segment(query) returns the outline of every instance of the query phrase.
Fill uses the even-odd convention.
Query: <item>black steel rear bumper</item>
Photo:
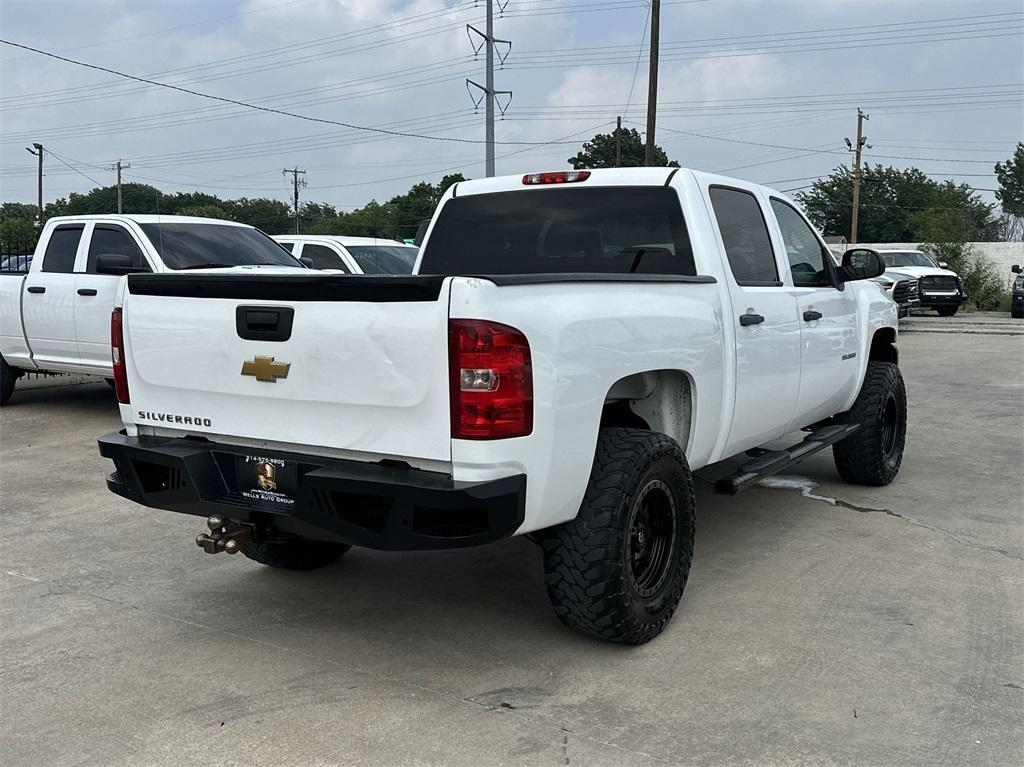
[[[232,521],[251,523],[264,535],[291,535],[387,550],[413,550],[455,548],[488,543],[513,534],[524,522],[526,477],[519,475],[478,483],[456,482],[446,475],[410,468],[331,459],[305,454],[273,452],[273,456],[297,465],[297,487],[291,507],[281,508],[248,499],[241,493],[235,457],[252,454],[255,449],[229,444],[164,437],[131,437],[116,431],[98,439],[100,455],[114,460],[116,471],[106,478],[110,491],[146,506],[205,517],[216,515]]]

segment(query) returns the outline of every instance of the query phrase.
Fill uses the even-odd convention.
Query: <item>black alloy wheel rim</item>
[[[883,454],[886,459],[890,459],[895,455],[898,441],[900,417],[900,410],[898,401],[894,393],[890,392],[886,400],[882,416],[882,442]]]
[[[655,479],[648,482],[633,505],[629,523],[626,562],[630,580],[637,594],[643,598],[648,598],[658,593],[670,576],[670,566],[674,555],[676,532],[676,505],[674,496],[667,484],[660,480]]]

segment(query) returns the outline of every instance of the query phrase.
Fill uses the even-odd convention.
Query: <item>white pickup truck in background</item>
[[[306,570],[332,563],[352,545],[395,550],[452,548],[526,533],[543,545],[547,589],[556,613],[566,625],[605,640],[641,644],[663,631],[681,598],[693,555],[695,515],[692,471],[736,457],[714,469],[719,491],[733,494],[831,445],[839,474],[847,481],[879,486],[891,482],[900,468],[906,431],[906,394],[897,363],[897,307],[872,280],[885,269],[876,251],[854,248],[836,267],[819,235],[788,198],[763,186],[684,169],[638,168],[535,174],[461,182],[447,190],[431,223],[413,276],[364,277],[310,272],[257,278],[247,274],[129,275],[111,319],[123,430],[100,438],[100,453],[114,461],[109,490],[144,505],[209,518],[197,543],[209,552],[239,552],[271,566]]]
[[[137,215],[88,215],[51,218],[44,227],[27,272],[0,272],[0,404],[7,404],[18,377],[27,372],[82,373],[111,379],[110,317],[121,276],[130,273],[155,273],[249,265],[302,266],[267,235],[248,225],[213,219],[173,216]]]
[[[316,269],[334,269],[353,274],[411,274],[418,256],[418,247],[397,241],[379,238],[327,235],[277,235],[272,238],[309,266]]]

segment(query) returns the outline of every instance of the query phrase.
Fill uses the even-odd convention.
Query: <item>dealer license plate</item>
[[[235,462],[236,484],[239,493],[248,500],[259,505],[286,510],[293,507],[298,486],[298,473],[296,463],[269,456],[249,455],[236,455]]]

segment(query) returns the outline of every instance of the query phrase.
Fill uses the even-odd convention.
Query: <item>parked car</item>
[[[894,270],[887,269],[883,274],[875,279],[885,292],[897,305],[899,318],[908,316],[912,310],[920,307],[919,287],[917,278]]]
[[[876,251],[854,248],[835,267],[820,236],[792,201],[776,191],[744,181],[682,169],[631,168],[558,172],[460,182],[445,193],[427,234],[417,275],[380,277],[331,274],[130,275],[122,287],[111,322],[123,429],[100,438],[99,449],[117,468],[106,480],[110,491],[150,507],[206,517],[209,529],[195,541],[208,552],[238,552],[274,568],[311,569],[332,563],[353,545],[394,550],[455,548],[527,533],[542,545],[546,585],[556,614],[567,626],[605,640],[638,644],[657,636],[670,621],[687,581],[694,545],[694,470],[737,456],[716,489],[734,494],[830,445],[841,478],[875,487],[892,481],[901,465],[907,418],[906,393],[897,362],[897,307],[870,281],[885,270]],[[169,333],[204,343],[167,343]],[[789,448],[764,447],[788,436]]]
[[[918,279],[918,286],[921,309],[934,309],[942,316],[952,316],[956,314],[966,295],[958,275],[947,268],[947,264],[943,262],[936,264],[933,259],[921,251],[879,250],[887,269],[895,269],[904,274]]]
[[[21,254],[11,256],[4,259],[0,263],[0,272],[27,272],[29,268],[32,258],[32,254]]]
[[[419,249],[396,240],[360,237],[317,235],[280,235],[273,238],[314,269],[335,269],[354,274],[410,274],[415,264]]]
[[[1013,265],[1012,272],[1017,275],[1013,283],[1011,301],[1011,317],[1016,318],[1024,318],[1024,265]]]
[[[125,273],[157,273],[202,269],[219,269],[244,265],[248,269],[274,267],[294,270],[305,269],[264,233],[250,226],[215,219],[146,215],[94,215],[51,218],[45,225],[27,273],[0,273],[0,404],[6,404],[14,389],[16,380],[26,372],[67,372],[112,377],[110,318],[119,281]]]

